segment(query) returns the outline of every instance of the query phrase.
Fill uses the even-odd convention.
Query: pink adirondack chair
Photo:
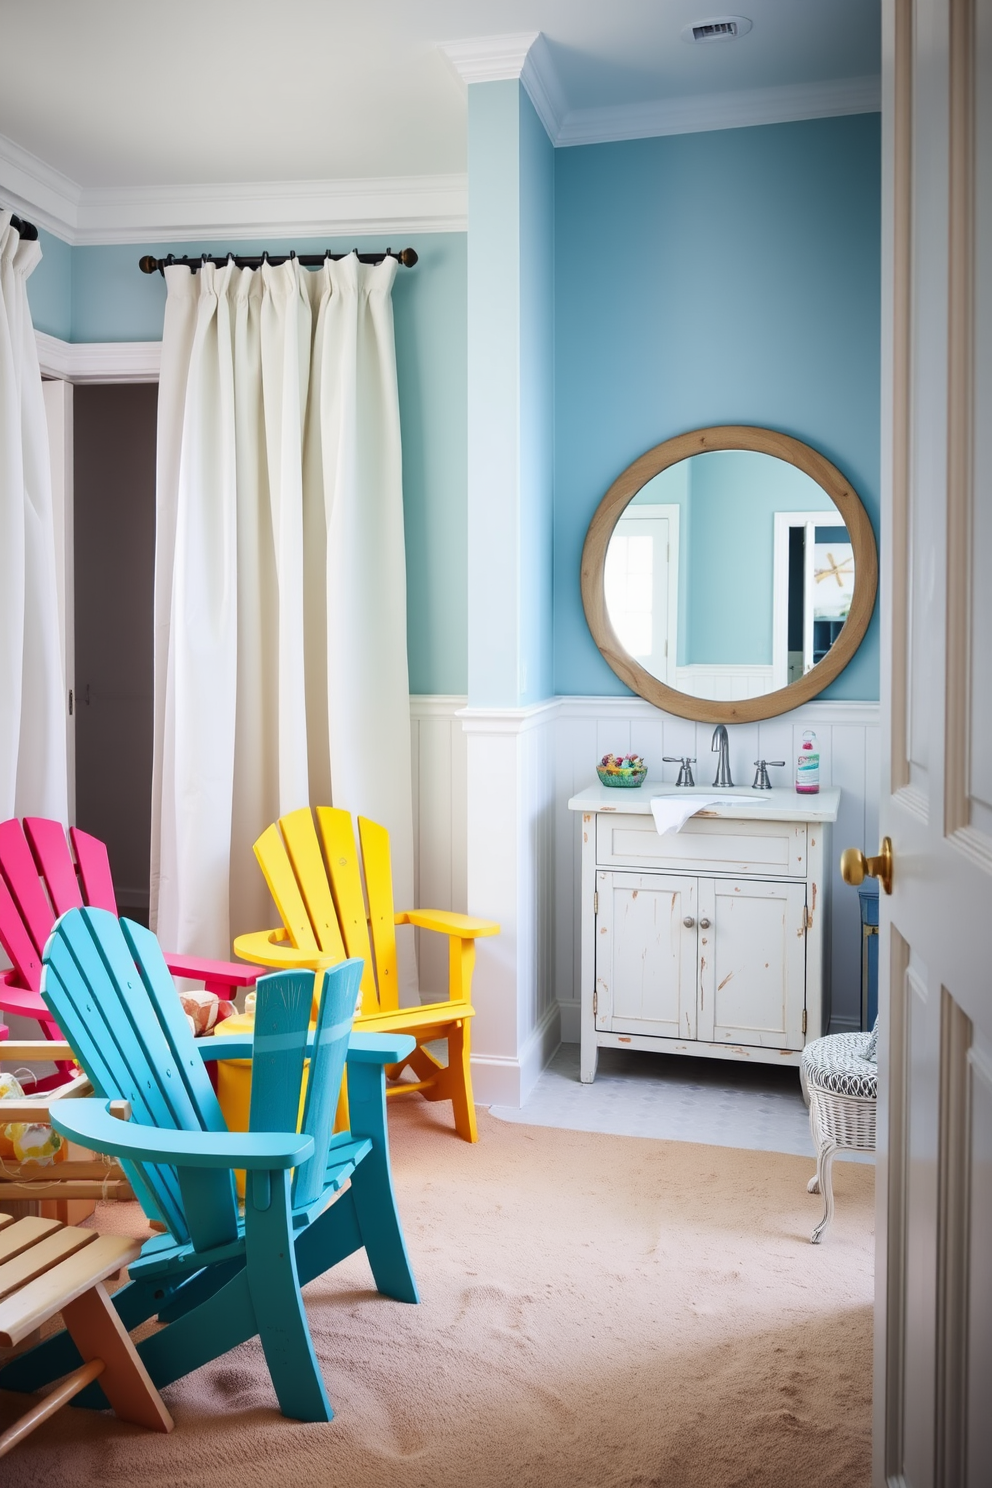
[[[60,1040],[64,1037],[40,998],[41,955],[57,917],[72,908],[87,906],[105,909],[118,916],[107,848],[102,841],[75,828],[69,828],[69,843],[61,822],[40,818],[10,819],[0,824],[0,942],[13,968],[0,974],[0,1012],[36,1019],[47,1039]],[[172,976],[198,981],[222,999],[231,999],[236,988],[252,987],[265,968],[169,954],[165,958]],[[66,1065],[39,1083],[39,1089],[50,1088],[68,1079],[73,1067]]]

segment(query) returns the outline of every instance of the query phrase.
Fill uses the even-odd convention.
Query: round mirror
[[[705,722],[744,722],[784,713],[819,693],[849,662],[868,628],[877,589],[877,562],[873,531],[861,501],[836,467],[808,445],[774,430],[723,425],[675,437],[645,453],[617,478],[598,507],[584,542],[581,577],[583,606],[595,642],[612,670],[639,695],[672,713]]]

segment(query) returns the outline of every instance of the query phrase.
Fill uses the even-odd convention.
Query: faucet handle
[[[768,761],[764,759],[754,760],[756,772],[752,788],[762,790],[771,790],[772,786],[768,773],[768,766],[776,767],[785,765],[785,761]]]
[[[694,779],[692,774],[691,765],[696,763],[696,758],[687,756],[664,756],[662,762],[680,763],[680,769],[676,785],[678,787],[694,787]]]

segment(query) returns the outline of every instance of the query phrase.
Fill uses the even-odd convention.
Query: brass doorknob
[[[866,876],[875,877],[879,880],[884,891],[888,896],[892,891],[893,856],[891,839],[887,836],[883,839],[878,857],[866,858],[861,849],[849,848],[843,851],[840,862],[841,875],[844,881],[853,886],[860,886]]]

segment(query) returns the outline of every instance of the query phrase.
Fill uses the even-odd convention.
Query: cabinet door
[[[706,1041],[788,1049],[802,1049],[806,967],[805,922],[806,884],[699,879],[699,999],[698,1038]]]
[[[689,1039],[696,1038],[696,878],[669,875],[598,872],[597,877],[598,907],[596,921],[596,1029],[607,1032],[634,1033]]]

